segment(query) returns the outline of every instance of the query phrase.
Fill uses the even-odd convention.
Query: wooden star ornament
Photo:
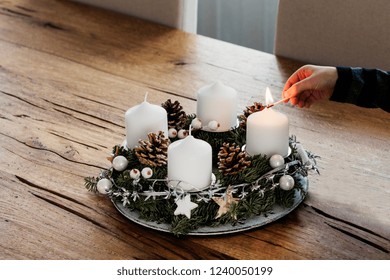
[[[233,189],[230,187],[228,187],[226,191],[226,193],[225,197],[213,197],[214,202],[218,204],[219,206],[219,208],[216,217],[215,216],[216,219],[220,217],[229,211],[231,206],[237,203],[240,199],[238,198],[234,198],[233,195]]]
[[[119,154],[119,148],[117,145],[115,148],[115,153],[108,157],[107,156],[107,160],[108,160],[112,163],[114,158]]]
[[[186,216],[189,220],[191,217],[191,210],[196,209],[194,208],[198,207],[198,204],[191,202],[191,197],[188,193],[184,198],[179,198],[181,199],[176,200],[177,207],[175,211],[174,210],[174,215],[178,215],[182,214]]]

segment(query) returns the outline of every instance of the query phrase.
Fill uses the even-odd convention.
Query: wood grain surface
[[[275,99],[280,98],[284,83],[288,77],[301,63],[216,40],[183,32],[110,12],[67,1],[39,0],[0,1],[0,259],[390,259],[390,114],[378,109],[365,109],[351,105],[328,102],[319,103],[309,110],[298,109],[287,105],[280,105],[277,109],[287,115],[290,121],[290,134],[296,135],[305,148],[322,157],[318,160],[321,176],[309,176],[309,195],[302,205],[288,216],[262,228],[241,233],[219,236],[177,238],[170,234],[158,232],[130,222],[116,211],[109,199],[87,192],[84,186],[84,176],[96,176],[101,169],[110,167],[106,158],[114,145],[121,143],[125,136],[124,114],[127,109],[141,102],[146,92],[151,103],[160,104],[169,98],[180,101],[187,113],[196,111],[196,89],[218,80],[237,89],[240,96],[240,109],[256,100],[264,101],[265,86],[270,87]]]

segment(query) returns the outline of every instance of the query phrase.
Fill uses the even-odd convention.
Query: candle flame
[[[265,99],[266,101],[266,106],[270,105],[270,104],[274,103],[274,101],[270,90],[268,86],[266,89]]]

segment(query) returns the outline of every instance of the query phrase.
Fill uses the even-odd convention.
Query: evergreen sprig
[[[99,178],[97,177],[85,177],[84,180],[84,184],[87,190],[91,192],[97,192],[97,183],[99,180]]]

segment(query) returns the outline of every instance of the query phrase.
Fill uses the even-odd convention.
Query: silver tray
[[[295,190],[294,204],[289,208],[285,208],[276,204],[273,207],[272,211],[266,215],[255,216],[248,219],[243,224],[239,223],[235,225],[228,224],[215,227],[208,227],[210,226],[201,227],[188,233],[188,235],[201,236],[208,235],[217,235],[234,233],[248,230],[260,227],[273,222],[285,216],[294,210],[304,199],[308,191],[308,181],[307,177],[301,177],[300,180],[303,192]],[[131,221],[143,226],[156,230],[164,232],[170,232],[170,225],[166,224],[153,222],[140,219],[138,211],[132,211],[123,206],[121,202],[116,202],[112,200],[113,204],[119,212]]]

